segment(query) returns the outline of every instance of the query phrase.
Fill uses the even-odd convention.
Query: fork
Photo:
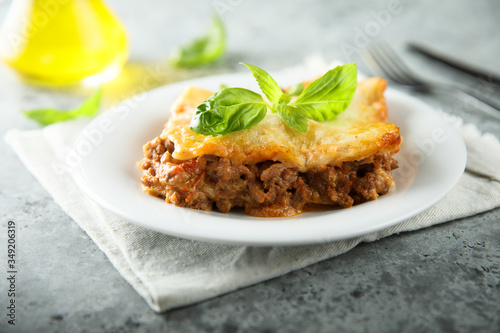
[[[429,81],[420,77],[412,71],[386,42],[381,42],[369,45],[367,49],[361,55],[363,59],[372,70],[383,73],[391,80],[399,84],[410,87],[418,91],[425,93],[429,93],[433,91],[439,91],[451,94],[457,99],[474,107],[500,120],[500,105],[483,97],[479,97],[470,92],[455,86]]]

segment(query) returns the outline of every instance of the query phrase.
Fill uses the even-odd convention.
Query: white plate
[[[83,190],[100,205],[136,224],[161,232],[181,237],[206,241],[253,245],[290,245],[326,242],[354,237],[394,225],[419,213],[430,207],[446,195],[458,181],[464,171],[466,160],[466,150],[463,140],[441,117],[438,113],[427,105],[403,93],[389,89],[386,93],[390,120],[399,126],[404,139],[402,149],[396,156],[401,167],[393,172],[397,188],[379,199],[346,209],[310,212],[287,218],[260,218],[247,216],[239,212],[222,213],[200,211],[172,206],[157,198],[144,194],[140,187],[141,172],[136,164],[142,157],[142,145],[159,134],[168,117],[170,105],[188,83],[216,91],[221,84],[258,89],[250,72],[196,79],[159,88],[126,102],[104,113],[89,124],[74,146],[76,152],[84,157],[74,177]],[[296,83],[300,78],[277,74],[278,82],[284,85]]]

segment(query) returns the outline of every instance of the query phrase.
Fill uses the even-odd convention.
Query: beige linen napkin
[[[178,238],[152,231],[130,223],[102,208],[82,193],[68,173],[58,173],[54,166],[57,160],[63,161],[74,139],[87,123],[87,121],[76,121],[52,125],[42,129],[27,131],[11,130],[5,138],[31,173],[36,177],[68,215],[72,217],[108,257],[113,265],[147,302],[153,310],[159,312],[194,303],[269,279],[343,253],[351,249],[361,242],[370,242],[396,233],[418,229],[483,212],[500,206],[500,144],[497,138],[490,134],[483,135],[472,125],[463,125],[459,119],[448,116],[465,140],[468,151],[467,171],[453,190],[443,199],[431,208],[415,217],[390,228],[356,238],[316,245],[285,247],[256,247],[214,244]]]

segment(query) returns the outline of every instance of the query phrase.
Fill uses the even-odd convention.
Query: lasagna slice
[[[145,192],[177,206],[205,210],[217,210],[227,213],[234,207],[242,207],[248,215],[263,217],[277,217],[292,216],[319,205],[347,208],[360,203],[376,199],[395,186],[390,170],[397,168],[397,161],[392,157],[399,151],[402,140],[397,126],[387,121],[387,109],[383,93],[386,87],[386,81],[379,78],[371,78],[359,83],[352,102],[346,110],[331,121],[322,123],[309,120],[307,133],[301,133],[287,126],[276,114],[269,112],[263,120],[252,128],[222,136],[205,136],[191,131],[189,125],[197,106],[214,93],[195,87],[188,87],[173,105],[170,117],[162,133],[144,146],[144,158],[139,164],[143,170],[142,187]]]

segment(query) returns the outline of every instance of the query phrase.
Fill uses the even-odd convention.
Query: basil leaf
[[[276,82],[267,72],[253,65],[242,63],[251,70],[262,91],[272,103],[271,108],[259,94],[243,88],[225,88],[216,93],[199,105],[191,121],[190,127],[192,131],[206,135],[224,135],[253,127],[265,117],[268,107],[274,112],[290,127],[302,133],[306,133],[308,128],[308,118],[318,121],[330,120],[348,107],[354,95],[357,85],[357,72],[355,63],[334,68],[305,88],[303,84],[299,84],[289,92],[283,92]],[[293,94],[299,95],[295,101],[291,103]]]
[[[261,95],[246,89],[240,88],[225,88],[216,93],[199,105],[191,121],[190,128],[193,131],[200,134],[216,136],[223,135],[251,128],[262,120],[266,115],[268,106]]]
[[[85,116],[90,117],[96,115],[99,109],[100,103],[101,103],[102,89],[99,87],[90,97],[79,106],[75,109],[66,111],[62,110],[58,110],[50,108],[46,109],[40,109],[29,111],[22,111],[26,116],[36,121],[42,125],[49,125],[55,123],[77,118]]]
[[[277,112],[277,108],[281,105],[288,105],[292,98],[292,96],[287,93],[283,93],[280,97],[278,101],[278,102],[273,104],[271,110],[274,114],[275,113]]]
[[[169,60],[171,64],[177,67],[195,67],[208,64],[214,62],[222,56],[226,48],[226,34],[223,22],[218,16],[214,16],[211,27],[210,27],[207,35],[197,39],[184,47],[175,49],[171,54]]]
[[[331,70],[305,88],[296,100],[289,105],[298,107],[306,114],[308,118],[318,121],[323,121],[332,119],[338,114],[344,111],[349,105],[354,95],[357,85],[357,75],[356,64],[352,63],[337,67]]]
[[[286,102],[283,101],[278,104],[277,108],[277,112],[280,118],[289,126],[302,133],[306,133],[308,128],[308,120],[305,114],[299,108],[288,105]]]
[[[255,66],[241,62],[240,64],[247,66],[251,71],[263,93],[264,93],[271,103],[277,103],[283,94],[282,90],[273,78],[265,71]]]
[[[292,96],[297,96],[301,94],[304,89],[304,84],[302,83],[298,83],[290,88],[290,89],[286,92]]]

